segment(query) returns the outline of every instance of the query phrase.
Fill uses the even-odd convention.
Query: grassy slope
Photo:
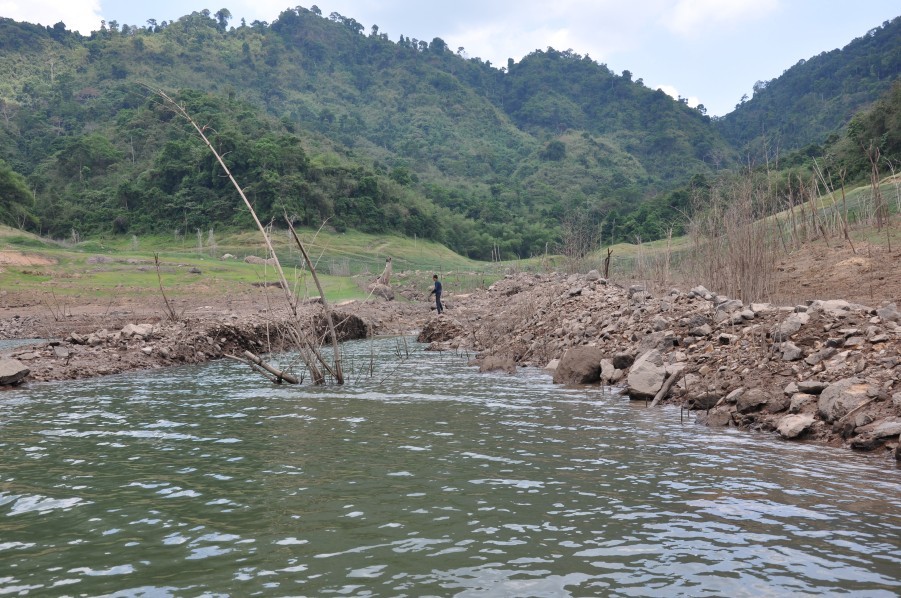
[[[153,258],[154,253],[160,254],[162,283],[167,295],[178,296],[201,293],[239,294],[250,288],[251,283],[277,280],[273,269],[241,262],[248,254],[265,257],[266,251],[258,233],[242,232],[214,235],[215,247],[211,249],[205,235],[201,251],[196,238],[178,239],[155,237],[118,237],[110,239],[94,239],[75,244],[52,241],[0,225],[0,251],[20,252],[31,258],[47,258],[48,264],[0,264],[0,289],[45,293],[49,296],[73,296],[100,299],[126,293],[132,296],[159,295],[159,284]],[[392,257],[394,273],[409,272],[408,276],[422,278],[422,288],[428,288],[431,272],[438,272],[454,282],[453,287],[462,290],[494,280],[504,264],[479,263],[460,256],[441,245],[420,240],[351,232],[340,234],[324,231],[298,231],[316,265],[327,296],[333,301],[365,297],[364,284],[382,272],[386,257]],[[287,231],[275,231],[272,238],[287,276],[300,284],[300,294],[310,296],[318,294],[311,279],[301,268],[302,256],[288,241]],[[217,259],[227,252],[236,255],[236,260]],[[201,274],[192,273],[190,269],[199,269]]]

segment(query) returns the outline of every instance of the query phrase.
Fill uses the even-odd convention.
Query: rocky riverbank
[[[893,303],[867,307],[840,300],[814,301],[788,307],[759,303],[747,305],[699,287],[686,291],[675,289],[654,296],[643,287],[611,285],[594,271],[585,276],[519,274],[509,276],[486,290],[452,303],[445,316],[429,320],[419,337],[434,349],[474,348],[481,368],[512,370],[519,366],[548,367],[557,382],[568,384],[608,384],[619,386],[632,399],[649,400],[657,397],[697,411],[699,422],[712,426],[728,426],[782,435],[786,439],[804,439],[861,450],[887,449],[898,453],[901,422],[901,313]]]
[[[790,306],[743,302],[714,294],[703,287],[654,293],[640,286],[619,286],[592,272],[587,275],[513,273],[486,289],[467,295],[448,295],[444,316],[431,315],[425,293],[414,288],[398,289],[407,301],[353,301],[337,306],[343,340],[378,334],[404,334],[421,330],[420,339],[436,350],[476,350],[476,362],[483,370],[535,366],[549,369],[560,384],[604,384],[619,387],[632,399],[673,402],[696,412],[698,421],[711,426],[729,426],[861,450],[890,450],[899,453],[901,427],[901,313],[893,302],[868,307],[840,300],[812,301]],[[6,307],[0,314],[0,339],[39,337],[50,340],[0,351],[0,385],[71,379],[208,361],[249,351],[261,354],[281,350],[286,320],[258,304],[237,312],[232,308],[198,305],[175,321],[127,310],[114,312],[87,309],[82,314],[48,318],[47,310]],[[321,305],[306,304],[304,315],[324,333]]]

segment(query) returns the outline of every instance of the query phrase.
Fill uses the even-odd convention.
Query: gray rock
[[[837,349],[830,347],[824,347],[824,348],[806,357],[805,362],[809,365],[813,366],[825,360],[830,358],[836,354]]]
[[[627,377],[628,393],[631,398],[651,398],[659,391],[663,384],[666,371],[661,353],[655,349],[641,355],[632,366]]]
[[[781,348],[783,361],[795,361],[800,360],[803,356],[803,351],[801,348],[790,342],[783,342]]]
[[[887,321],[901,322],[901,313],[894,302],[876,310],[876,312],[878,317],[883,321]]]
[[[70,357],[70,352],[67,348],[60,346],[54,346],[53,349],[54,354],[57,358],[66,359]]]
[[[591,384],[599,381],[601,373],[601,361],[603,357],[603,351],[599,347],[589,346],[579,346],[568,349],[564,354],[554,372],[553,381],[559,384]]]
[[[818,395],[829,386],[829,383],[816,380],[808,380],[797,383],[798,392],[813,394],[814,395]]]
[[[856,433],[863,435],[867,435],[876,438],[886,438],[901,435],[901,417],[888,417],[865,425],[856,429]]]
[[[724,403],[732,404],[736,404],[738,399],[746,392],[746,389],[742,387],[735,389],[726,395],[726,396],[723,400]]]
[[[667,329],[670,323],[669,320],[661,316],[654,317],[653,325],[654,331],[663,331]]]
[[[697,337],[706,337],[712,334],[712,327],[708,324],[704,324],[695,328],[694,328],[689,331],[689,335]]]
[[[711,321],[708,317],[702,314],[695,313],[687,316],[681,320],[682,324],[690,329],[700,327],[704,325],[709,325]]]
[[[790,398],[781,393],[770,398],[764,407],[764,412],[773,414],[788,410],[790,406]]]
[[[818,300],[813,302],[810,307],[810,311],[821,311],[829,315],[836,316],[844,316],[850,313],[852,307],[849,302],[842,300],[834,300],[820,301]]]
[[[692,294],[698,297],[706,299],[712,297],[712,293],[702,285],[698,285],[690,290],[690,294]]]
[[[648,334],[641,338],[637,346],[639,354],[643,354],[649,351],[662,349],[667,346],[666,342],[667,336],[664,331],[659,331]]]
[[[598,270],[592,268],[586,275],[586,281],[593,282],[598,281],[602,278]]]
[[[809,321],[810,317],[807,313],[794,313],[789,316],[780,324],[776,333],[776,340],[777,342],[786,340],[796,333]]]
[[[816,402],[818,398],[814,395],[800,392],[792,395],[789,407],[789,413],[798,413],[803,410],[805,406]]]
[[[790,439],[796,438],[805,432],[813,423],[814,419],[813,415],[789,415],[782,418],[777,425],[777,431],[783,438]]]
[[[821,418],[829,424],[847,414],[851,410],[859,406],[868,400],[869,385],[865,381],[858,378],[848,378],[829,385],[821,394],[818,400],[818,412]]]
[[[900,409],[901,409],[901,392],[897,392],[892,395],[892,402],[894,407]]]
[[[601,360],[600,364],[601,368],[600,376],[602,381],[610,382],[614,375],[617,369],[614,365],[612,360],[606,358]]]
[[[736,409],[741,413],[746,413],[754,410],[767,403],[770,399],[764,391],[760,389],[752,389],[742,394],[737,400]]]
[[[787,395],[792,395],[800,391],[796,382],[791,382],[784,388],[784,393]]]
[[[698,422],[703,423],[710,427],[726,427],[731,424],[733,411],[727,408],[716,408],[705,414],[700,414],[698,417]]]
[[[30,373],[30,369],[16,359],[0,358],[0,386],[7,385],[17,385]]]
[[[616,369],[625,370],[631,367],[635,360],[635,358],[632,354],[626,353],[618,353],[613,357],[612,361],[613,365]]]
[[[735,299],[727,299],[715,307],[717,312],[723,312],[729,314],[736,311],[742,310],[744,309],[744,305],[742,301]]]

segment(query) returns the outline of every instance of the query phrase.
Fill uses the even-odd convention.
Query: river
[[[542,372],[522,369],[517,375],[481,374],[460,355],[423,352],[421,345],[386,339],[344,344],[349,383],[344,388],[274,387],[236,363],[226,361],[83,381],[35,385],[0,393],[0,595],[70,596],[424,596],[758,596],[821,595],[896,596],[901,594],[901,471],[887,459],[818,446],[783,442],[769,435],[709,429],[681,419],[678,408],[651,409],[603,389],[563,389]]]

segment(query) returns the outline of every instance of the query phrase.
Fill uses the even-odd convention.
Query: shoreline
[[[345,324],[340,341],[385,334],[415,334],[433,350],[473,350],[480,369],[512,371],[521,366],[544,368],[561,384],[601,384],[624,388],[624,399],[659,400],[695,411],[700,424],[777,434],[781,437],[858,450],[891,452],[901,460],[901,312],[893,302],[871,307],[839,300],[813,301],[787,307],[761,303],[747,305],[698,287],[686,292],[673,289],[657,296],[640,285],[621,287],[592,272],[586,275],[512,273],[488,288],[465,295],[445,295],[446,313],[437,317],[427,300],[412,293],[411,301],[348,301],[333,307]],[[41,344],[0,350],[0,358],[13,358],[30,370],[23,382],[63,381],[209,361],[249,351],[257,353],[277,352],[284,347],[281,331],[288,320],[260,304],[221,308],[209,297],[199,297],[177,322],[135,308],[110,310],[109,306],[87,305],[60,319],[39,305],[0,308],[0,339],[47,337]],[[304,306],[304,318],[322,318],[321,307],[311,302]]]

